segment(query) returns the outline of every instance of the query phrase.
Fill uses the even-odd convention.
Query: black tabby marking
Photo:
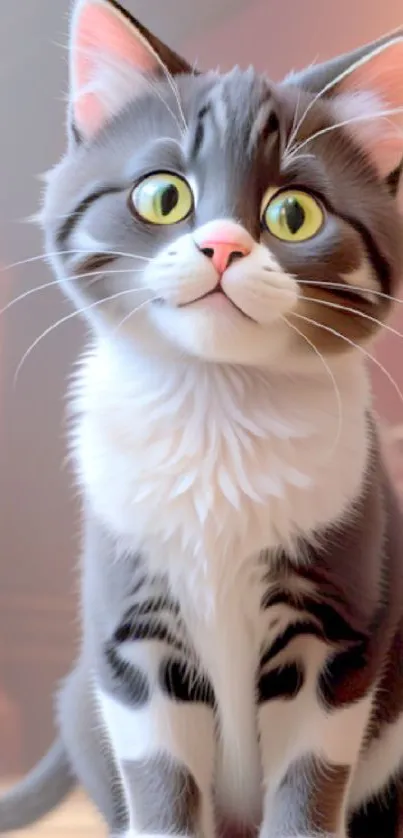
[[[123,622],[134,621],[137,617],[145,615],[160,613],[164,610],[168,611],[178,617],[180,610],[178,604],[173,600],[165,596],[159,596],[155,597],[149,597],[146,599],[136,603],[128,609],[123,618]]]
[[[159,678],[160,685],[164,693],[170,698],[179,702],[190,703],[201,703],[209,706],[215,708],[215,698],[213,689],[206,677],[185,662],[175,658],[165,658],[160,665]]]
[[[105,648],[105,656],[109,671],[106,678],[106,684],[104,684],[109,691],[115,693],[118,698],[133,707],[139,708],[145,705],[149,701],[150,695],[150,688],[146,674],[138,667],[122,659],[112,644],[108,643]]]
[[[104,196],[119,193],[125,188],[121,186],[105,186],[94,191],[85,197],[66,218],[56,234],[56,242],[58,247],[63,247],[66,241],[70,236],[85,213],[98,199]],[[115,256],[112,252],[110,255],[111,259]]]
[[[287,647],[290,642],[297,637],[305,635],[314,636],[324,640],[323,632],[320,627],[309,621],[298,621],[287,626],[283,633],[276,638],[261,658],[261,666],[263,667]]]
[[[370,676],[371,672],[368,668],[368,664],[366,644],[360,643],[348,649],[335,654],[327,660],[318,680],[317,689],[320,698],[326,707],[339,708],[353,703],[363,697],[371,683]]]
[[[303,668],[299,663],[295,662],[271,670],[260,675],[257,687],[257,699],[259,704],[276,699],[289,700],[295,698],[301,689],[304,683],[305,677]]]
[[[121,623],[114,633],[114,641],[119,644],[128,641],[155,640],[166,643],[180,651],[184,652],[184,645],[176,635],[173,628],[167,623],[170,615],[179,616],[179,606],[167,597],[151,597],[134,605],[126,612]]]
[[[348,827],[348,838],[401,838],[401,820],[403,816],[402,795],[403,776],[401,775],[391,781],[388,789],[365,803],[351,815]]]
[[[400,184],[401,177],[403,169],[403,158],[398,165],[394,168],[386,180],[386,184],[392,196],[394,197],[397,195]]]
[[[387,294],[391,293],[391,276],[392,270],[391,266],[380,250],[374,235],[365,224],[347,214],[340,213],[339,217],[356,229],[361,237],[368,257],[377,276],[379,281]]]
[[[142,573],[139,577],[134,583],[130,590],[130,595],[133,596],[137,595],[147,582],[149,581],[149,577],[147,573]]]
[[[304,597],[302,607],[316,618],[322,627],[323,633],[327,641],[332,642],[355,642],[363,640],[363,634],[355,630],[348,621],[338,610],[336,604],[332,604],[309,597]]]
[[[197,116],[197,121],[196,128],[192,145],[190,153],[190,159],[195,159],[199,153],[204,140],[205,131],[204,120],[205,116],[209,111],[211,106],[208,104],[202,107],[199,112]]]
[[[92,272],[95,274],[99,274],[100,270],[113,262],[116,258],[114,254],[93,253],[89,256],[84,258],[80,263],[79,268],[76,273],[80,276],[84,274],[88,274]]]
[[[127,623],[122,625],[117,631],[114,637],[115,641],[121,643],[128,641],[134,642],[144,640],[155,640],[166,643],[182,652],[183,650],[183,644],[176,640],[175,636],[171,633],[167,627],[157,620],[152,619],[144,621],[140,621],[137,623]]]
[[[266,610],[276,605],[281,604],[288,605],[295,608],[295,598],[288,590],[279,588],[274,589],[270,588],[263,596],[261,604],[262,609]]]
[[[273,109],[270,113],[264,128],[261,133],[261,140],[264,144],[274,134],[280,132],[280,121],[277,114]]]
[[[273,591],[269,590],[262,598],[262,608],[266,610],[275,605],[283,604],[305,613],[312,615],[320,626],[320,630],[324,639],[330,643],[347,642],[359,642],[364,640],[364,635],[356,630],[341,613],[336,602],[333,603],[302,594],[297,596],[286,589],[277,588]]]

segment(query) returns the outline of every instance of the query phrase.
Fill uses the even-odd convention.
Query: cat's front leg
[[[182,836],[188,838],[214,838],[214,824],[212,798],[212,783],[215,752],[214,709],[211,689],[195,667],[181,643],[159,623],[158,615],[152,614],[151,619],[129,622],[115,634],[114,641],[106,647],[97,678],[97,689],[99,704],[108,733],[109,743],[122,780],[127,810],[127,828],[125,838],[136,836]]]
[[[268,794],[265,804],[265,815],[261,834],[262,838],[346,838],[346,798],[351,772],[351,766],[333,763],[322,758],[310,755],[295,761],[290,765],[274,794]]]
[[[302,654],[297,654],[295,658],[279,662],[273,661],[268,669],[261,675],[259,685],[259,725],[265,792],[263,821],[260,838],[342,838],[347,834],[349,787],[362,745],[371,711],[373,692],[369,677],[365,679],[360,668],[361,650],[340,656],[326,653],[320,640],[310,638],[305,642],[297,641]]]

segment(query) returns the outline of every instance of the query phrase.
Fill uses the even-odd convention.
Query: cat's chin
[[[289,346],[289,335],[282,322],[272,323],[270,327],[259,324],[238,309],[223,295],[217,294],[186,306],[178,308],[167,306],[156,306],[152,312],[152,318],[158,330],[170,344],[174,344],[180,351],[203,360],[219,363],[229,363],[245,365],[267,365],[276,364],[278,360],[284,358]]]

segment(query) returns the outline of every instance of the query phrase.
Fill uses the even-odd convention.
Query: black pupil
[[[177,187],[173,185],[168,185],[163,191],[161,195],[161,212],[164,217],[169,215],[173,211],[177,205],[179,199],[179,195]]]
[[[288,228],[292,234],[296,234],[300,230],[304,223],[305,219],[305,212],[299,201],[295,198],[287,198],[284,203],[283,212],[284,212]]]

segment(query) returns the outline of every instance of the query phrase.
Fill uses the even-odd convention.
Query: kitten
[[[104,815],[111,836],[212,836],[224,825],[260,831],[263,838],[363,835],[394,836],[402,829],[403,735],[403,527],[395,495],[383,466],[366,367],[368,344],[386,320],[401,272],[402,227],[397,198],[403,141],[399,125],[403,102],[403,35],[399,33],[276,84],[252,70],[198,74],[112,0],[79,0],[71,23],[69,152],[49,177],[43,213],[47,250],[60,284],[91,325],[92,341],[75,384],[72,446],[84,500],[82,644],[76,667],[62,688],[59,701],[60,740],[28,778],[0,803],[0,830],[20,829],[55,806],[78,779]]]

